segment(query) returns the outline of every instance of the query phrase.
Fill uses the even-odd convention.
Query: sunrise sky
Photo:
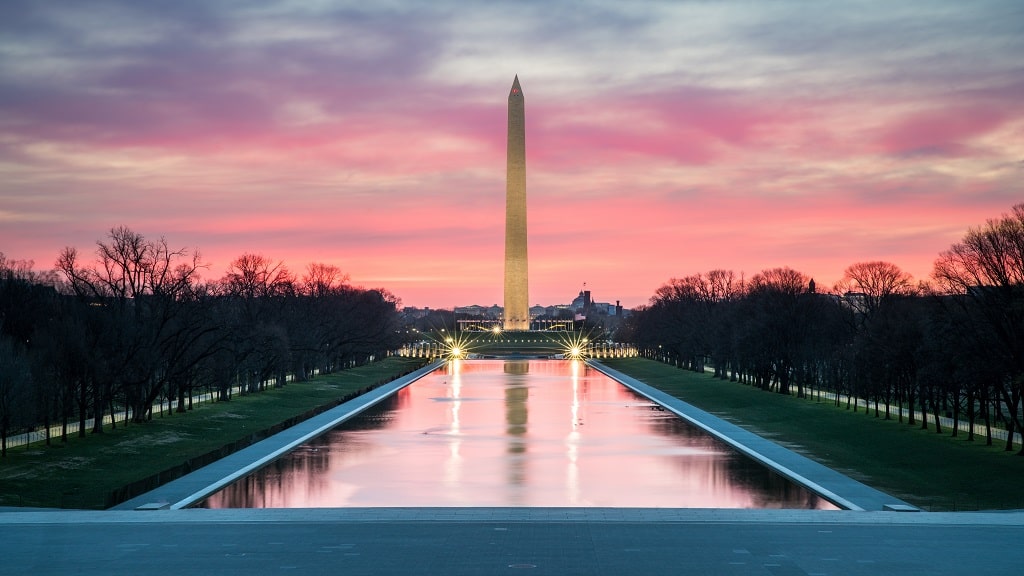
[[[667,279],[723,267],[749,276],[765,268],[791,266],[829,287],[850,263],[889,260],[919,278],[926,278],[937,255],[974,227],[1024,201],[1024,7],[1020,1],[668,2],[254,1],[5,1],[0,4],[0,253],[50,269],[63,246],[74,246],[88,255],[111,227],[122,225],[176,247],[198,248],[209,265],[205,278],[220,278],[231,260],[246,252],[261,253],[300,273],[311,261],[337,264],[360,286],[388,288],[407,305],[438,307],[502,303],[506,101],[513,77],[518,73],[526,100],[531,305],[566,303],[586,284],[597,300],[642,305]]]

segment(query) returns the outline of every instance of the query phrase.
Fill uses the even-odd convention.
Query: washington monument
[[[516,331],[530,330],[528,296],[527,225],[525,163],[525,120],[524,97],[516,75],[508,99],[507,159],[506,208],[504,290],[504,310],[503,329]]]

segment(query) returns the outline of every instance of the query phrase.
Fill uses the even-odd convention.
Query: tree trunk
[[[916,389],[912,382],[908,389],[908,395],[906,404],[908,408],[908,425],[912,426],[916,424],[915,391]]]
[[[1005,451],[1013,451],[1014,435],[1015,430],[1020,429],[1018,414],[1020,407],[1021,397],[1020,390],[1017,386],[1013,386],[1008,394],[1005,390],[1001,391],[1009,413],[1009,417],[1005,419],[1008,423],[1008,428],[1007,441]]]
[[[954,386],[952,402],[953,408],[953,423],[951,437],[958,437],[960,413],[960,399],[959,388],[958,386]]]
[[[91,432],[95,434],[103,432],[102,423],[104,412],[104,399],[102,394],[98,390],[94,392],[93,413],[93,418],[94,420]]]
[[[987,396],[987,392],[983,392],[982,407],[983,412],[982,415],[985,422],[986,434],[986,446],[992,446],[993,444],[992,428],[989,407],[989,402]]]
[[[87,389],[84,382],[81,381],[78,402],[78,410],[79,422],[78,435],[80,438],[84,438],[86,433],[86,424],[88,409],[88,402]],[[65,436],[64,441],[66,441],[66,423],[65,426]]]
[[[1006,444],[1004,450],[1007,451],[1012,451],[1013,449],[1015,428],[1013,419],[1008,421],[1007,431],[1007,435]]]
[[[921,430],[928,430],[928,416],[927,397],[923,389],[920,396],[921,424]]]
[[[789,395],[790,391],[790,375],[788,369],[784,367],[780,372],[778,376],[778,394]]]
[[[974,431],[976,420],[976,391],[972,385],[968,390],[966,404],[967,402],[968,414],[968,441],[974,441],[975,437],[975,433]]]
[[[938,435],[942,433],[941,421],[940,423],[941,408],[934,392],[934,390],[931,395],[931,402],[935,419],[935,431]]]
[[[897,406],[898,422],[902,424],[903,422],[903,388],[901,385],[897,390],[896,398]],[[887,418],[888,420],[888,413]]]
[[[44,413],[44,428],[46,432],[45,437],[45,446],[51,446],[51,425],[50,414],[47,409]]]

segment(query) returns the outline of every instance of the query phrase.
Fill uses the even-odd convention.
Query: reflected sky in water
[[[477,360],[452,362],[356,418],[212,495],[201,506],[213,508],[265,507],[284,508],[321,507],[463,506],[753,508],[835,508],[828,502],[738,454],[602,374],[578,362],[549,360]]]

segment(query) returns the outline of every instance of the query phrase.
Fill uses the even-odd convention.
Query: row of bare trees
[[[87,260],[74,248],[65,248],[58,257],[55,272],[34,273],[30,262],[9,260],[0,255],[0,451],[6,452],[8,433],[33,428],[60,425],[66,441],[68,421],[80,421],[79,434],[84,436],[86,419],[93,418],[92,432],[101,432],[103,415],[124,411],[134,423],[151,419],[154,404],[161,400],[178,400],[177,411],[187,410],[196,391],[210,391],[228,400],[232,387],[241,386],[246,393],[284,384],[288,375],[304,380],[316,371],[326,373],[366,362],[399,346],[397,299],[385,291],[355,288],[336,266],[312,263],[301,276],[293,274],[285,265],[257,254],[245,254],[233,261],[223,279],[205,282],[199,275],[205,268],[198,253],[172,249],[164,239],[152,240],[121,226],[98,242],[94,258]]]
[[[806,396],[809,390],[833,392],[856,410],[857,398],[874,405],[874,415],[892,418],[889,407],[910,409],[907,421],[942,432],[940,414],[972,424],[985,424],[989,444],[993,425],[1009,431],[1006,450],[1013,450],[1013,433],[1023,431],[1024,373],[1024,204],[1018,204],[1008,213],[970,231],[935,261],[931,282],[916,282],[894,264],[876,261],[852,264],[832,290],[818,290],[813,280],[790,268],[768,269],[746,279],[724,269],[673,279],[657,290],[649,305],[638,310],[616,337],[636,342],[645,355],[701,372],[710,361],[716,376],[787,394]],[[926,415],[918,423],[914,409]],[[902,409],[894,417],[904,420]]]

